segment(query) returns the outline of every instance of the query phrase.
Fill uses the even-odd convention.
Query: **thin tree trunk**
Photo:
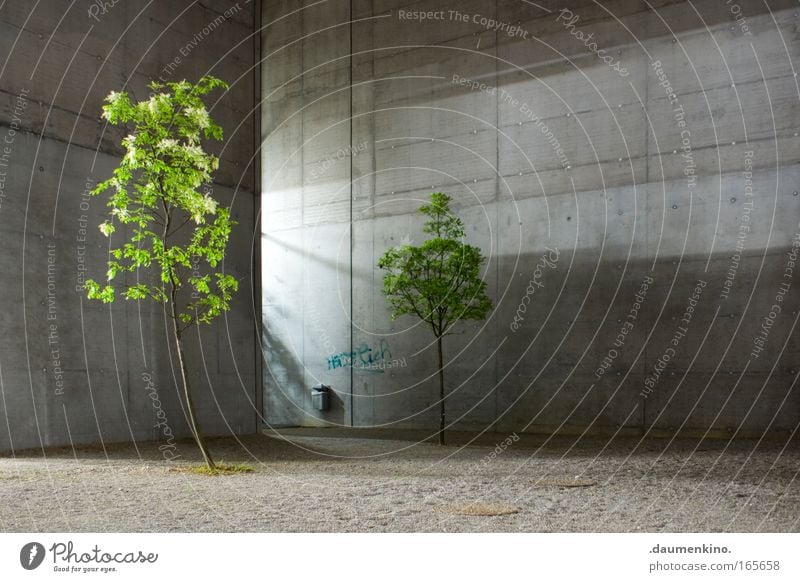
[[[439,374],[440,394],[440,423],[438,437],[439,445],[445,445],[445,389],[443,363],[443,356],[442,337],[437,335]]]
[[[184,356],[180,331],[178,325],[178,316],[177,312],[174,287],[171,300],[173,327],[173,333],[176,344],[181,376],[190,423],[190,427],[192,431],[194,439],[200,450],[205,462],[209,469],[215,470],[216,466],[204,441],[195,412],[193,401],[191,396],[187,370]]]

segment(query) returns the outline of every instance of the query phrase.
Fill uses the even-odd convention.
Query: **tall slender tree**
[[[193,84],[186,81],[149,85],[152,92],[147,100],[134,103],[126,92],[111,92],[105,100],[103,116],[109,123],[127,127],[129,133],[121,140],[125,155],[109,179],[98,184],[91,194],[109,193],[110,217],[98,227],[115,242],[118,224],[125,242],[111,250],[104,285],[90,279],[85,282],[88,297],[109,303],[115,300],[118,291],[127,300],[152,300],[164,304],[176,349],[180,376],[191,432],[210,471],[216,466],[203,437],[193,401],[183,341],[187,330],[194,325],[207,324],[229,308],[232,293],[238,290],[238,280],[220,270],[233,222],[228,208],[221,207],[206,190],[219,163],[219,159],[203,150],[203,140],[222,140],[222,129],[211,118],[201,98],[216,88],[228,89],[223,80],[208,76]]]
[[[383,290],[390,308],[392,320],[404,315],[415,316],[428,324],[437,342],[440,412],[438,438],[440,446],[445,444],[445,428],[446,424],[445,403],[446,399],[443,346],[443,337],[451,333],[454,325],[461,320],[483,320],[492,308],[492,302],[486,294],[486,284],[481,277],[480,269],[485,260],[479,248],[462,242],[465,236],[463,222],[450,211],[451,198],[446,193],[432,193],[430,203],[421,206],[418,210],[429,218],[422,230],[431,236],[419,246],[408,244],[389,248],[377,263],[384,271]]]

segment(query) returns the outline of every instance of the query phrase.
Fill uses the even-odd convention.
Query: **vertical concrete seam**
[[[649,259],[650,247],[648,211],[649,207],[650,195],[649,138],[650,138],[649,111],[648,105],[649,101],[649,66],[647,66],[644,78],[645,85],[644,90],[644,109],[643,113],[645,122],[644,124],[645,138],[644,146],[645,162],[645,191],[644,212],[642,213],[644,217],[645,245],[645,253]],[[647,355],[647,340],[650,336],[650,327],[647,315],[647,307],[645,304],[643,317],[645,328],[645,336],[646,340],[643,348],[643,358],[641,378],[642,385],[647,378],[647,364],[648,360]],[[647,430],[646,404],[647,399],[642,397],[641,402],[642,406],[641,425],[641,429],[643,433]],[[637,220],[636,215],[633,220]],[[646,264],[650,264],[648,260]]]
[[[257,319],[255,323],[254,364],[254,422],[255,434],[260,431],[262,422],[265,417],[263,401],[264,385],[261,344],[263,336],[263,299],[261,283],[262,279],[262,262],[261,245],[262,233],[260,223],[261,199],[261,47],[262,19],[261,0],[254,2],[253,13],[253,57],[254,61],[253,72],[253,148],[253,232],[259,236],[254,241],[253,256],[251,270],[253,278],[252,285],[254,296],[254,306]]]
[[[302,408],[299,412],[301,425],[305,425],[308,417],[312,417],[311,408],[310,390],[306,390],[306,354],[305,349],[306,333],[305,326],[306,322],[305,315],[306,306],[305,295],[307,284],[306,274],[308,269],[306,263],[307,259],[305,251],[306,232],[305,213],[305,189],[306,185],[305,170],[305,155],[306,151],[305,134],[305,124],[306,114],[299,115],[300,131],[300,161],[299,178],[301,203],[300,204],[300,251],[302,270],[300,278],[301,289],[300,294],[300,332],[301,336],[300,343],[300,362],[302,362],[302,375],[298,380],[300,384]],[[304,111],[306,104],[305,77],[306,69],[305,64],[306,26],[306,11],[300,11],[300,38],[304,39],[300,46],[300,73],[299,77],[301,85],[300,94],[300,104]]]
[[[348,71],[349,77],[349,144],[350,148],[349,165],[349,244],[349,302],[350,354],[354,348],[354,330],[353,319],[354,315],[353,286],[353,248],[354,244],[353,199],[354,190],[353,185],[353,162],[354,158],[353,151],[353,26],[353,0],[349,0],[349,25],[348,29],[349,39],[349,67]],[[354,394],[355,387],[353,365],[349,367],[350,389],[350,427],[354,426],[354,407],[355,403]]]
[[[495,292],[500,289],[500,258],[499,240],[500,178],[499,128],[500,118],[500,104],[496,90],[495,95],[495,234],[498,238],[498,259],[495,265]],[[494,413],[492,423],[495,432],[499,432],[499,389],[498,380],[500,376],[498,368],[498,357],[495,353],[494,358]],[[495,42],[494,46],[495,54],[494,64],[495,72],[494,86],[498,87],[500,80],[498,59],[500,50],[497,31],[495,31]],[[495,341],[497,340],[499,331],[498,318],[494,317]],[[495,0],[495,20],[499,22],[498,7],[498,0]]]

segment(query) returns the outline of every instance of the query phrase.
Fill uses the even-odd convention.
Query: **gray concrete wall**
[[[683,431],[721,435],[786,434],[797,427],[800,409],[796,380],[800,365],[797,324],[799,280],[788,254],[800,230],[800,96],[796,76],[798,11],[794,2],[717,1],[570,1],[568,15],[557,2],[352,1],[319,3],[291,1],[263,3],[262,70],[262,219],[265,419],[272,424],[435,427],[438,410],[433,335],[410,317],[390,322],[376,264],[385,249],[404,240],[422,241],[417,208],[433,189],[450,193],[467,227],[467,239],[490,256],[484,272],[496,307],[487,322],[462,322],[447,342],[448,413],[452,428],[509,431]],[[309,386],[329,383],[337,393],[330,413],[310,409]],[[379,372],[362,367],[370,358],[395,364]],[[424,22],[414,18],[413,11],[434,11]],[[536,268],[550,251],[555,265]],[[355,353],[356,366],[335,355]],[[690,325],[680,323],[689,306],[693,309]],[[691,298],[698,281],[704,286],[697,300]]]
[[[202,425],[208,434],[248,433],[257,430],[257,337],[252,308],[251,246],[255,212],[253,111],[254,13],[253,3],[226,1],[75,3],[64,13],[67,4],[50,0],[38,3],[6,2],[0,11],[0,134],[3,148],[0,199],[0,295],[4,301],[0,316],[0,450],[79,443],[166,439],[166,429],[181,437],[189,434],[176,383],[175,354],[168,349],[166,321],[160,306],[119,301],[110,306],[88,301],[79,288],[84,275],[102,279],[109,242],[96,229],[106,213],[105,201],[85,194],[95,183],[108,177],[120,155],[120,131],[100,122],[102,100],[109,91],[125,89],[144,99],[149,80],[193,80],[208,72],[231,82],[231,91],[214,95],[213,115],[224,126],[225,142],[214,146],[223,155],[213,192],[223,203],[232,203],[238,222],[225,269],[241,279],[241,289],[228,316],[190,339],[189,359]]]

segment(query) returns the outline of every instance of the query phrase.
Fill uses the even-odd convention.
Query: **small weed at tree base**
[[[175,471],[193,473],[193,474],[210,476],[231,475],[245,473],[250,473],[254,471],[253,467],[246,464],[240,463],[233,464],[217,463],[214,469],[209,468],[207,465],[201,465],[174,469]]]

